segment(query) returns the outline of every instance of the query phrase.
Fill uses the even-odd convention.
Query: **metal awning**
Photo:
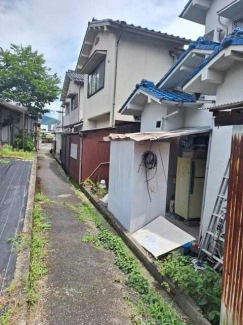
[[[105,59],[107,52],[108,51],[95,51],[91,56],[86,63],[82,68],[80,71],[80,74],[88,74],[92,72],[96,67],[100,63]]]
[[[213,129],[210,127],[191,127],[193,128],[189,128],[179,129],[171,131],[153,132],[134,133],[120,134],[113,133],[106,137],[104,137],[104,141],[123,140],[132,140],[137,142],[142,141],[154,141],[163,140],[184,136],[206,133],[210,132]]]
[[[242,17],[243,7],[243,0],[236,0],[234,1],[216,13],[218,14],[218,15],[231,20],[235,20]]]

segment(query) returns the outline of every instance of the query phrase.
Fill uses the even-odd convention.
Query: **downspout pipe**
[[[118,38],[116,43],[115,58],[115,63],[114,80],[114,85],[113,96],[113,100],[111,116],[110,126],[113,127],[115,127],[115,112],[116,96],[116,92],[117,76],[118,58],[118,52],[119,44],[122,34],[123,31],[121,30]],[[121,28],[123,28],[122,25]]]
[[[218,16],[218,20],[219,24],[223,27],[223,31],[227,32],[226,33],[226,37],[228,34],[228,26],[222,23],[221,18],[221,16]],[[220,35],[220,32],[219,33]],[[221,39],[220,40],[221,42]]]

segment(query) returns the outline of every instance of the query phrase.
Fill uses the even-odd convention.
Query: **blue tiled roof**
[[[215,47],[214,51],[191,73],[186,79],[182,86],[183,86],[189,81],[201,70],[215,57],[223,50],[228,47],[234,45],[243,45],[243,28],[238,27],[233,30],[233,31],[229,36],[225,37],[219,45]]]
[[[199,37],[197,41],[195,42],[190,43],[188,49],[184,52],[181,55],[159,82],[155,86],[159,88],[161,85],[172,72],[187,55],[189,52],[195,49],[202,50],[214,50],[218,45],[219,47],[220,43],[209,41],[202,37]]]
[[[121,113],[127,105],[128,103],[135,94],[137,91],[139,89],[145,92],[161,101],[165,100],[168,101],[178,102],[193,103],[196,101],[194,95],[187,93],[179,91],[172,91],[159,89],[155,86],[153,82],[143,79],[140,84],[137,84],[136,87],[126,101],[119,111]]]

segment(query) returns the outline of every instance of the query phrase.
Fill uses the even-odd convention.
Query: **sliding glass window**
[[[103,60],[95,69],[90,75],[89,73],[88,82],[88,97],[92,96],[94,94],[103,88],[104,88],[105,70],[105,60]]]

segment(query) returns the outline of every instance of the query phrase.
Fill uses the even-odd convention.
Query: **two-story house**
[[[84,75],[84,121],[83,130],[98,128],[113,127],[118,124],[128,121],[133,121],[134,119],[128,116],[121,115],[118,111],[130,93],[130,90],[138,80],[143,78],[157,80],[162,73],[167,71],[174,61],[181,53],[184,49],[184,45],[189,44],[189,40],[138,26],[130,25],[123,21],[114,21],[110,19],[100,20],[93,19],[88,26],[79,57],[77,64],[76,71]]]
[[[84,95],[83,97],[84,85],[84,76],[72,70],[68,70],[65,75],[62,91],[61,97],[62,107],[64,110],[64,114],[62,122],[62,126],[64,131],[68,132],[72,130],[77,131],[82,130],[83,116],[83,101]]]
[[[84,77],[83,84],[78,85],[71,81],[70,72],[66,74],[63,90],[62,100],[67,113],[63,120],[68,132],[78,130],[74,122],[74,116],[79,111],[72,110],[72,99],[75,103],[74,94],[80,93],[81,112],[77,123],[82,123],[82,128],[76,137],[72,134],[63,136],[62,160],[65,170],[72,172],[71,168],[75,170],[75,178],[80,184],[89,177],[95,182],[101,178],[108,180],[109,170],[110,144],[103,142],[103,137],[112,132],[130,132],[139,131],[140,118],[122,114],[118,112],[123,103],[130,94],[130,90],[138,80],[143,78],[158,79],[162,72],[166,72],[176,59],[184,50],[184,46],[189,44],[190,40],[141,27],[128,24],[122,21],[114,21],[110,19],[100,20],[93,19],[88,25],[76,67],[75,73]],[[100,175],[99,170],[103,170]],[[72,89],[73,85],[77,88]]]

